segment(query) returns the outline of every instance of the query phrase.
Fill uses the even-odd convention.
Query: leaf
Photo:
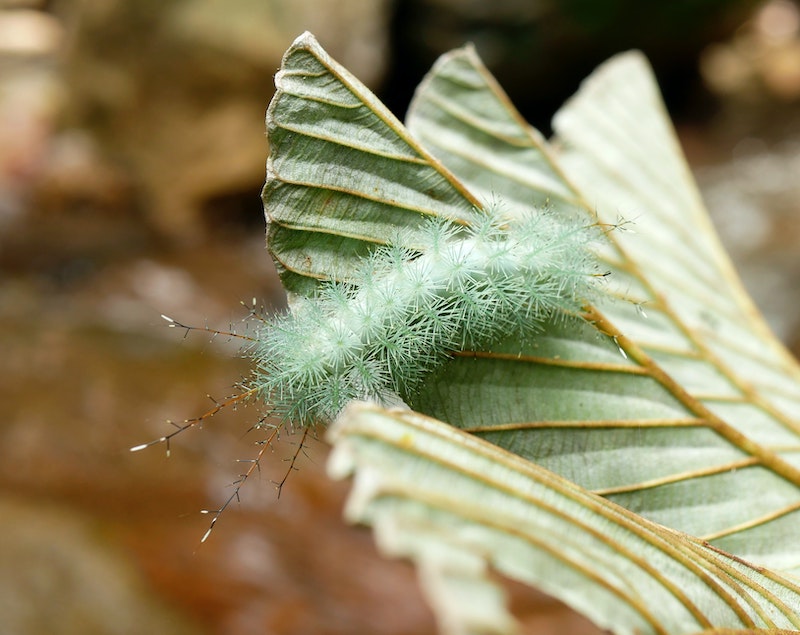
[[[771,571],[757,569],[738,558],[743,556],[786,573],[800,573],[800,551],[796,544],[800,504],[796,366],[769,334],[738,287],[711,297],[734,279],[699,204],[664,113],[647,111],[658,101],[652,91],[627,96],[621,105],[608,96],[621,76],[608,66],[593,84],[593,99],[576,99],[555,124],[561,138],[555,150],[524,122],[470,48],[444,56],[419,89],[405,128],[356,80],[327,56],[311,35],[303,35],[287,53],[268,116],[271,150],[264,199],[270,221],[269,244],[289,291],[308,294],[322,278],[348,279],[360,257],[391,238],[398,228],[416,230],[425,217],[439,215],[470,224],[478,202],[496,197],[513,212],[548,202],[557,212],[595,214],[610,225],[618,225],[617,213],[634,214],[636,233],[617,228],[601,254],[611,271],[609,290],[618,300],[587,308],[586,320],[558,321],[533,340],[510,339],[486,350],[461,351],[411,399],[413,406],[535,462],[506,458],[558,486],[537,503],[533,496],[525,521],[551,533],[542,553],[568,546],[598,568],[595,575],[553,577],[553,567],[506,573],[552,592],[604,625],[647,632],[687,632],[723,626],[797,625],[796,588]],[[429,471],[443,489],[463,468],[438,476],[438,454],[408,451],[392,470],[412,469],[417,479],[396,481],[408,498],[379,497],[396,545],[402,543],[409,553],[425,552],[424,569],[435,554],[464,566],[431,582],[451,589],[458,584],[470,598],[440,608],[458,623],[471,623],[487,598],[500,633],[508,629],[496,595],[478,566],[488,545],[476,542],[448,549],[438,528],[421,535],[418,514],[484,537],[494,531],[491,489],[461,497],[455,485],[448,501],[426,499]],[[557,528],[540,512],[551,495],[575,502],[574,514]],[[656,570],[630,577],[639,547],[637,526],[660,537],[646,540]],[[661,616],[663,594],[650,591],[665,586],[688,599],[673,617]],[[640,59],[621,58],[635,85],[652,83]],[[381,454],[379,468],[367,467],[367,482],[389,482],[390,456]],[[505,541],[490,563],[517,563],[516,546]],[[589,543],[591,555],[622,543],[624,553],[595,560],[580,550]],[[657,209],[657,224],[643,223],[649,210],[674,194],[678,203]],[[618,123],[592,120],[594,103],[616,115]],[[669,576],[687,568],[699,577],[688,587]],[[490,447],[450,429],[455,445]],[[470,454],[466,465],[477,475],[491,469]],[[360,520],[381,523],[371,501]],[[626,520],[609,524],[605,510],[613,510]],[[400,416],[371,411],[382,422]],[[635,181],[619,185],[627,170]],[[629,192],[617,205],[615,195]]]
[[[606,222],[622,209],[635,216],[636,235],[623,233],[614,237],[630,275],[619,279],[616,284],[632,284],[637,277],[643,295],[635,299],[681,328],[677,333],[661,329],[671,338],[654,343],[641,327],[642,320],[628,321],[609,312],[624,332],[690,392],[742,432],[764,444],[798,443],[800,430],[800,366],[775,339],[744,290],[713,229],[664,111],[650,70],[641,56],[633,53],[607,62],[582,88],[579,94],[556,115],[554,127],[564,148],[559,155],[559,162]],[[752,425],[748,410],[738,408],[745,402],[770,421]],[[722,407],[718,402],[730,402],[731,408]],[[716,376],[717,386],[706,379]]]
[[[711,628],[800,628],[800,589],[688,536],[648,521],[528,461],[442,423],[409,411],[386,411],[369,404],[353,403],[328,433],[335,450],[329,461],[329,473],[338,478],[356,474],[346,512],[347,520],[372,524],[380,548],[387,554],[411,558],[416,564],[425,590],[446,633],[510,633],[512,619],[496,600],[497,589],[488,574],[488,568],[557,596],[601,626],[619,633],[688,633]]]
[[[585,208],[584,202],[554,162],[540,133],[526,123],[480,60],[471,45],[443,55],[420,84],[409,108],[406,124],[410,132],[483,201],[500,196],[504,204],[514,209],[528,209],[549,201],[558,207]]]
[[[442,216],[463,221],[473,218],[478,203],[451,174],[407,133],[402,125],[367,88],[327,54],[309,32],[299,36],[285,54],[281,69],[275,77],[276,91],[266,116],[270,148],[263,198],[269,224],[268,245],[288,291],[307,293],[317,279],[346,278],[356,262],[378,244],[383,244],[401,228],[417,228],[427,216]]]
[[[610,225],[620,223],[619,215],[634,215],[632,230],[609,233],[610,248],[602,254],[612,272],[608,285],[623,301],[606,303],[594,315],[598,328],[612,336],[628,357],[611,361],[609,343],[586,331],[551,332],[515,357],[519,347],[479,354],[480,368],[465,352],[413,401],[413,407],[476,433],[663,524],[704,537],[737,554],[788,572],[800,572],[800,549],[793,538],[800,523],[800,439],[797,434],[800,390],[798,366],[768,331],[740,285],[710,225],[642,56],[624,55],[602,67],[556,117],[558,156],[520,117],[470,47],[443,56],[420,87],[408,115],[408,129],[473,191],[490,191],[521,204],[550,195],[554,205],[580,205]],[[562,167],[581,188],[561,174]]]

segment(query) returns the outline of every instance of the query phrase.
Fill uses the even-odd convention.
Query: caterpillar
[[[580,312],[583,305],[597,296],[597,285],[602,276],[590,246],[600,238],[599,225],[583,217],[566,218],[547,207],[505,217],[497,200],[488,206],[478,221],[466,227],[440,217],[426,220],[412,247],[407,236],[401,234],[363,260],[357,274],[346,282],[324,282],[314,296],[297,299],[288,313],[264,322],[255,333],[249,354],[254,361],[254,373],[249,389],[270,405],[273,414],[298,425],[332,421],[351,399],[370,400],[386,405],[402,404],[429,372],[447,360],[453,351],[486,346],[513,332],[529,338],[548,320]]]

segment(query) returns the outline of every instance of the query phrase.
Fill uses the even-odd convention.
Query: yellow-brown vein
[[[340,138],[326,135],[312,133],[307,130],[300,127],[283,123],[278,123],[275,127],[287,131],[296,135],[318,140],[333,145],[351,149],[368,155],[381,157],[400,162],[429,166],[434,169],[426,159],[425,157],[403,154],[392,153],[372,148],[368,145],[349,143]]]
[[[595,370],[618,373],[641,375],[649,375],[647,371],[639,366],[631,364],[604,362],[592,362],[586,361],[508,353],[502,353],[487,351],[464,350],[451,353],[455,357],[460,357],[497,360],[530,364],[536,364],[588,370]]]
[[[700,539],[709,542],[754,528],[765,524],[769,522],[800,510],[800,501],[789,505],[745,522],[702,536]]]
[[[705,468],[701,468],[632,484],[592,490],[597,495],[604,496],[639,491],[690,480],[719,474],[759,465],[758,459],[753,457],[731,462],[726,464]]]
[[[638,429],[653,428],[706,427],[707,423],[704,419],[687,417],[687,418],[643,419],[609,420],[551,420],[512,422],[497,424],[460,427],[463,431],[470,433],[499,432],[538,429],[603,429],[634,428]]]
[[[339,186],[292,180],[276,175],[273,180],[290,185],[346,194],[361,199],[375,203],[384,204],[399,210],[417,213],[429,217],[442,217],[437,212],[429,208],[420,207],[402,204],[366,193],[358,190],[353,190]],[[317,231],[336,235],[336,232],[329,229],[325,232],[321,229],[311,229],[307,226],[296,226],[274,217],[270,214],[270,220],[279,224],[283,224],[287,227],[307,231]],[[465,226],[469,226],[469,221],[456,217],[446,216],[448,221]]]

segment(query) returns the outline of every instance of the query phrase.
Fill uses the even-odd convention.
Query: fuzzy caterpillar
[[[588,224],[585,218],[565,219],[544,208],[505,219],[493,204],[475,225],[464,227],[443,219],[428,219],[413,249],[402,235],[364,260],[352,284],[325,282],[314,297],[298,299],[290,313],[264,323],[255,336],[256,344],[249,350],[256,367],[251,386],[279,417],[301,425],[331,421],[350,400],[372,400],[386,405],[401,402],[401,396],[410,394],[427,373],[446,360],[452,351],[488,345],[514,332],[527,337],[549,319],[568,313],[579,313],[584,303],[597,296],[598,267],[590,246],[601,234],[596,224]]]

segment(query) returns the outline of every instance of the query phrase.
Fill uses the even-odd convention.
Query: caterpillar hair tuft
[[[582,312],[580,308],[597,297],[601,276],[591,246],[604,235],[599,226],[583,217],[565,218],[547,207],[509,218],[504,217],[497,202],[488,206],[480,221],[467,227],[437,218],[426,221],[413,246],[402,233],[363,261],[351,283],[325,282],[314,297],[297,299],[288,313],[260,325],[249,351],[256,365],[251,387],[281,417],[298,425],[332,421],[350,400],[360,399],[395,405],[416,388],[428,372],[444,362],[453,351],[487,346],[512,332],[530,338],[548,320]]]

